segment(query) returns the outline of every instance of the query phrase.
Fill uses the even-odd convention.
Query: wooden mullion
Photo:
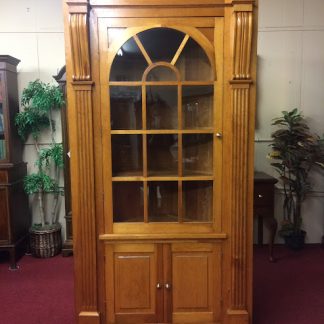
[[[109,85],[112,86],[140,86],[144,84],[145,85],[178,85],[178,84],[190,86],[188,85],[202,85],[200,86],[207,85],[213,85],[215,81],[205,81],[201,80],[203,81],[143,81],[145,82],[139,81],[109,81]]]
[[[186,34],[179,47],[171,62],[172,65],[175,65],[185,46],[189,38],[189,36],[190,35]]]
[[[189,86],[190,85],[198,85],[196,86],[202,85],[200,86],[207,85],[213,85],[214,83],[214,81],[180,81],[181,85]]]
[[[178,101],[177,99],[178,107],[178,127],[179,131],[178,136],[178,175],[180,179],[183,175],[183,165],[182,163],[183,155],[182,148],[183,150],[182,139],[183,136],[181,132],[182,130],[182,87],[179,83],[178,88]],[[178,219],[180,223],[183,221],[182,200],[182,181],[178,179]]]
[[[180,179],[178,182],[178,217],[179,223],[182,223],[183,221],[183,189],[182,181]]]
[[[140,50],[145,58],[148,64],[151,65],[152,63],[152,62],[142,43],[138,37],[139,36],[135,35],[133,37]]]
[[[146,108],[147,103],[146,100],[146,88],[145,84],[142,83],[142,129],[145,130],[146,130],[147,119]]]
[[[143,188],[144,204],[144,223],[148,223],[148,197],[149,199],[148,194],[148,183],[146,179],[143,182]]]
[[[145,81],[144,84],[146,85],[150,85],[163,86],[167,85],[165,86],[178,85],[179,83],[179,81]]]
[[[143,185],[144,207],[144,222],[147,223],[148,221],[148,188],[147,177],[148,173],[147,156],[147,136],[145,132],[146,128],[146,116],[147,118],[146,111],[146,87],[143,83],[142,86],[142,120],[143,138],[142,143],[143,147],[143,180],[144,178]]]
[[[110,81],[109,84],[109,86],[140,86],[142,85],[142,81]]]
[[[182,148],[182,89],[181,85],[178,85],[178,98],[177,102],[178,106],[178,149],[178,176],[181,177],[183,176],[182,155],[183,151],[182,153],[183,146]]]

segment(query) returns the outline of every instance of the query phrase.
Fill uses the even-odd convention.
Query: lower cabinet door
[[[107,307],[106,311],[108,323],[159,323],[163,322],[163,307],[162,272],[160,273],[158,265],[162,261],[158,259],[163,255],[159,251],[161,245],[155,244],[107,244],[106,249],[106,301]]]
[[[126,244],[106,244],[106,313],[107,323],[137,324],[142,323],[190,323],[205,324],[216,323],[220,322],[221,296],[221,248],[219,244],[199,243],[188,243]]]
[[[191,244],[187,243],[173,244],[171,245],[172,256],[172,323],[216,323],[220,321],[221,301],[221,255],[220,246],[216,244],[200,243]]]

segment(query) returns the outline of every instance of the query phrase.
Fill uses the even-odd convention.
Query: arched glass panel
[[[213,73],[211,65],[207,55],[201,46],[193,39],[190,37],[176,63],[176,66],[179,70],[181,75],[181,79],[185,81],[213,81]]]
[[[214,112],[215,108],[213,75],[212,65],[203,48],[187,34],[170,28],[153,28],[139,33],[128,40],[118,51],[112,63],[109,88],[110,106],[113,208],[113,222],[205,222],[209,223],[213,221],[214,133]],[[123,30],[115,30],[111,37],[116,39]]]
[[[167,67],[163,66],[157,66],[148,73],[146,80],[149,81],[175,81],[177,80],[175,72],[171,69]]]
[[[138,46],[133,38],[132,38],[122,45],[122,46],[117,52],[117,53],[112,64],[110,75],[110,81],[140,81],[142,78],[145,69],[147,68],[148,64]]]
[[[155,28],[146,30],[138,34],[139,38],[147,52],[153,62],[163,61],[167,62],[171,62],[185,35],[185,34],[179,31],[173,29],[167,28]]]

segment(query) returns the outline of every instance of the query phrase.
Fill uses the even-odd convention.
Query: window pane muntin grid
[[[178,82],[170,81],[167,85],[167,81],[161,81],[163,82],[157,81],[149,82],[143,81],[127,82],[129,86],[138,86],[143,85],[141,86],[154,85],[158,86],[160,82],[162,86],[171,86],[178,85],[182,92],[183,87],[188,85],[193,86],[201,87],[209,84],[213,87],[214,82],[207,78],[208,82],[204,80],[191,82],[185,81],[176,81]],[[184,129],[191,132],[191,133],[196,134],[194,133],[200,134],[199,130],[203,128],[205,129],[209,129],[212,134],[213,132],[213,122],[208,124],[207,127],[202,126],[200,127],[186,127],[186,125],[180,125],[184,122],[182,117],[179,121],[179,112],[177,115],[177,127],[166,127],[161,129],[161,131],[165,130],[174,133],[178,138],[178,142],[180,142],[179,138],[183,137],[181,130]],[[137,130],[141,131],[145,130],[146,134],[141,135],[144,139],[144,136],[149,136],[150,130],[154,133],[154,131],[159,131],[159,128],[154,129],[150,129],[150,128],[147,120],[146,125],[142,125],[142,129],[138,128]],[[143,179],[146,179],[143,184],[146,185],[151,181],[150,178],[150,171],[145,176],[144,169],[143,171]],[[143,90],[142,92],[142,110],[146,108],[145,112],[147,116],[147,104],[143,101],[147,99],[143,95]],[[178,111],[179,109],[179,104],[183,115],[182,98],[177,99]],[[175,177],[180,177],[183,179],[182,182],[186,182],[185,175],[180,174],[178,169],[178,174],[174,174]],[[123,82],[118,82],[114,81],[112,85],[118,85],[123,86]],[[163,177],[163,175],[158,175],[158,172],[153,172],[154,176],[159,177]],[[147,148],[147,154],[146,158],[148,165],[149,153]],[[178,150],[182,150],[181,152],[183,155],[183,149],[181,144],[181,147],[178,147]],[[181,192],[178,192],[178,195],[184,195],[183,189]],[[161,133],[157,135],[164,136],[169,136]],[[145,146],[145,141],[142,139],[142,145]],[[127,129],[125,129],[125,133],[127,133]],[[143,160],[143,170],[144,168],[144,162]],[[213,110],[213,106],[211,109]],[[207,120],[210,121],[210,119]],[[144,149],[141,150],[144,151]],[[213,103],[213,98],[212,101]]]

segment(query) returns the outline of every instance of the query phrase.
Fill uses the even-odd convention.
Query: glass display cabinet
[[[14,120],[16,114],[19,110],[18,98],[17,77],[16,67],[20,61],[12,56],[6,55],[0,55],[0,211],[0,251],[5,251],[9,252],[10,258],[10,268],[15,270],[17,259],[25,252],[27,244],[28,230],[30,225],[30,221],[28,201],[23,189],[23,178],[26,174],[26,163],[22,162],[22,144],[19,138],[15,127]]]
[[[69,136],[70,142],[74,252],[77,271],[75,281],[77,323],[221,323],[238,324],[251,322],[252,203],[253,181],[253,140],[255,85],[255,2],[251,0],[180,0],[168,1],[91,0],[73,1],[65,2],[65,13],[67,52],[67,83],[69,107]]]

